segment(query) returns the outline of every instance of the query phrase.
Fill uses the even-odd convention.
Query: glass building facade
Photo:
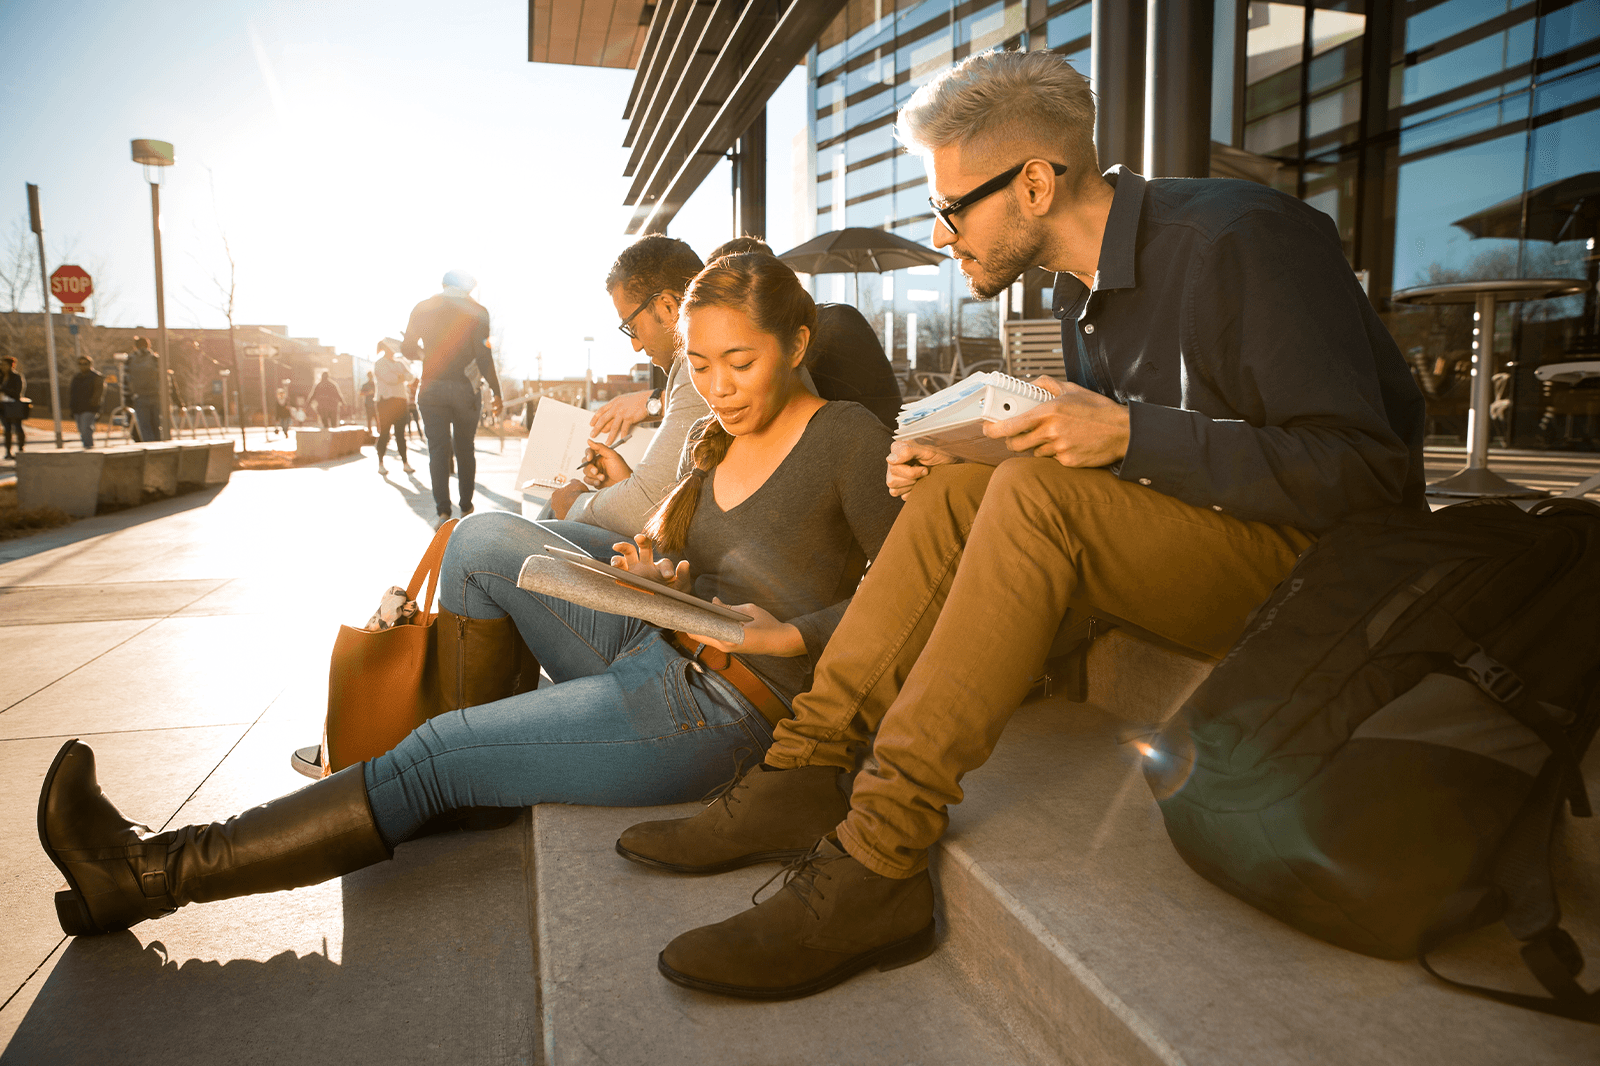
[[[1553,362],[1600,361],[1600,314],[1594,290],[1600,205],[1600,0],[1316,0],[1283,3],[1216,0],[1212,121],[1213,160],[1229,150],[1264,181],[1321,209],[1335,221],[1345,252],[1428,394],[1435,441],[1457,440],[1464,432],[1472,308],[1410,307],[1390,300],[1391,292],[1419,285],[1491,278],[1570,277],[1588,281],[1588,294],[1501,306],[1496,329],[1496,437],[1520,446],[1600,448],[1600,378],[1545,385],[1533,370]],[[808,57],[812,193],[806,212],[818,233],[846,226],[882,227],[927,244],[932,220],[921,161],[900,151],[891,133],[895,111],[922,83],[970,53],[992,48],[1051,49],[1089,73],[1092,5],[1088,0],[850,0]],[[953,263],[862,278],[816,278],[818,297],[855,301],[887,338],[895,364],[945,370],[959,353],[966,362],[997,356],[1000,301],[972,301]],[[1036,271],[1009,293],[1008,314],[1029,319],[1047,315],[1052,275]]]

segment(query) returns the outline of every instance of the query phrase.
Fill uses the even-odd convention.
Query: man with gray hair
[[[624,857],[663,869],[704,874],[780,857],[797,860],[781,892],[725,922],[683,933],[660,954],[660,972],[678,984],[741,997],[786,998],[818,992],[863,969],[915,962],[934,948],[927,850],[944,832],[964,774],[983,764],[1034,680],[1068,612],[1105,617],[1214,657],[1241,635],[1246,619],[1319,532],[1353,512],[1422,507],[1422,402],[1393,342],[1358,286],[1327,216],[1265,186],[1226,180],[1148,180],[1119,166],[1100,174],[1092,141],[1094,106],[1085,80],[1055,54],[992,52],[971,57],[920,89],[899,114],[899,137],[927,163],[936,246],[949,247],[977,297],[997,295],[1032,265],[1056,271],[1054,312],[1062,321],[1065,380],[1039,379],[1055,399],[986,429],[1018,455],[994,467],[959,462],[932,448],[896,442],[888,460],[888,485],[908,502],[817,666],[814,685],[777,729],[765,760],[696,817],[634,826],[617,843]],[[868,745],[877,763],[847,781]]]

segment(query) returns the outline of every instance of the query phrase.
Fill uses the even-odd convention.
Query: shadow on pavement
[[[228,486],[217,485],[118,511],[79,520],[67,526],[0,543],[0,563],[21,559],[52,549],[77,543],[109,533],[118,532],[150,521],[207,506]]]
[[[0,1058],[0,1064],[68,1063],[173,1064],[232,1062],[532,1061],[536,1042],[537,994],[526,880],[531,822],[526,814],[511,828],[484,833],[457,833],[403,845],[395,859],[345,877],[342,886],[343,934],[333,952],[298,954],[288,949],[262,959],[171,959],[156,922],[135,927],[150,943],[127,932],[71,940]],[[244,915],[261,903],[239,901]]]

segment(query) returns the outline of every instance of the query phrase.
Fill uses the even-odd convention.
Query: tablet
[[[613,566],[582,553],[561,548],[547,544],[545,549],[548,554],[607,577],[619,583],[649,594],[664,596],[702,609],[727,620],[739,623],[754,621],[753,617],[680,591],[668,585],[642,578],[625,569]]]

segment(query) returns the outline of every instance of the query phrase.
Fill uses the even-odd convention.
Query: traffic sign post
[[[62,264],[50,276],[50,291],[62,304],[63,313],[73,316],[68,328],[73,339],[74,353],[74,366],[81,358],[81,346],[77,317],[82,314],[86,303],[93,292],[92,277],[82,268],[75,265]]]
[[[81,314],[94,290],[91,276],[82,268],[75,265],[62,264],[50,276],[50,291],[63,305],[62,309],[64,313]]]

